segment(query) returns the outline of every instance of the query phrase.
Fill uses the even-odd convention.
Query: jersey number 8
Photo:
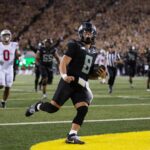
[[[91,68],[92,63],[93,59],[93,57],[88,55],[86,55],[84,64],[82,70],[83,73],[88,74]]]

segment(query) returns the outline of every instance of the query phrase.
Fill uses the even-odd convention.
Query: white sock
[[[41,103],[37,105],[37,110],[40,110]]]
[[[75,130],[70,130],[69,135],[72,134],[76,134],[77,136],[77,131]]]
[[[47,97],[47,94],[43,94],[43,97]]]
[[[0,101],[5,103],[7,101],[2,100]]]

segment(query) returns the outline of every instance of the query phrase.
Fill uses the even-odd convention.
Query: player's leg
[[[40,75],[39,66],[35,66],[35,89],[36,93],[38,89],[38,84]]]
[[[113,89],[113,87],[115,80],[117,72],[117,69],[113,67],[112,67],[108,69],[109,73],[109,78],[108,82],[109,88],[108,92],[111,94]]]
[[[0,88],[1,90],[4,86],[5,88],[5,72],[2,70],[0,70]],[[5,108],[5,102],[2,98],[1,103],[1,107],[4,108]]]
[[[48,77],[43,77],[42,82],[42,86],[43,86],[42,90],[43,94],[43,98],[47,98],[46,92],[47,90],[47,85]]]
[[[131,86],[133,82],[132,80],[132,76],[130,75],[129,75],[129,82]]]
[[[108,86],[108,92],[111,93],[112,93],[112,86],[113,76],[113,72],[112,67],[108,67],[110,66],[107,67],[109,76],[108,80],[108,84],[109,88]]]
[[[129,66],[129,83],[131,88],[133,88],[133,78],[135,75],[135,70],[136,66]]]
[[[133,75],[133,71],[130,65],[129,68],[129,82],[131,89],[132,87],[133,80],[132,79]]]
[[[16,67],[15,65],[14,68],[14,74],[13,81],[15,81],[17,72]]]
[[[148,72],[147,85],[147,91],[150,91],[150,69]]]
[[[2,107],[5,108],[6,107],[6,103],[10,92],[10,87],[5,87],[3,94],[3,99],[1,103],[2,103]]]
[[[53,80],[53,71],[51,70],[49,70],[48,75],[48,84],[52,84]]]
[[[80,131],[81,126],[83,123],[85,117],[88,111],[88,104],[85,102],[80,102],[76,104],[75,103],[75,107],[77,111],[76,115],[73,120],[69,134],[68,134],[66,139],[66,143],[80,144],[84,144],[84,142],[80,140],[78,136],[77,137],[78,133],[79,129]]]
[[[40,101],[30,106],[27,110],[25,115],[28,117],[34,114],[34,113],[39,111],[40,110],[50,113],[54,113],[58,111],[65,102],[68,98],[69,100],[70,94],[72,90],[69,85],[69,84],[65,82],[61,79],[59,83],[53,98],[54,99],[50,101],[52,102],[42,102]]]
[[[1,103],[1,107],[4,108],[5,108],[5,102],[2,98]],[[5,86],[2,85],[0,85],[0,89],[1,89]]]
[[[40,71],[42,78],[42,88],[43,98],[47,98],[46,91],[47,86],[48,76],[47,68],[44,66],[40,66]]]
[[[5,72],[2,70],[0,70],[0,89],[2,89],[5,85]]]
[[[76,115],[73,120],[72,123],[70,131],[66,139],[66,143],[80,144],[84,144],[84,142],[80,140],[78,136],[78,132],[80,129],[84,121],[85,117],[88,112],[88,107],[91,102],[92,98],[93,100],[93,95],[88,85],[86,88],[84,88],[78,87],[78,90],[75,91],[77,92],[73,94],[71,98],[72,98],[72,100],[77,112]],[[82,100],[82,99],[86,99],[87,100]]]
[[[5,108],[6,107],[6,103],[10,93],[10,89],[13,83],[13,77],[14,79],[13,74],[14,76],[13,72],[14,74],[13,70],[8,70],[6,74],[5,75],[5,88],[3,94],[2,107]]]
[[[113,87],[116,77],[117,73],[117,68],[113,68],[113,70],[112,81],[111,85],[112,84]]]
[[[42,76],[38,84],[39,86],[39,90],[43,89],[42,88]],[[40,76],[41,76],[41,75],[40,74]]]

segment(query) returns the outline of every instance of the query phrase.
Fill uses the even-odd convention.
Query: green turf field
[[[0,109],[0,150],[29,150],[30,146],[36,143],[53,139],[64,138],[70,129],[70,123],[76,112],[72,106],[72,104],[69,100],[62,109],[58,112],[52,115],[47,113],[39,112],[27,119],[24,115],[26,108],[31,104],[35,102],[40,99],[42,95],[41,92],[35,93],[33,89],[34,85],[34,76],[18,76],[12,88],[8,103],[6,109]],[[94,94],[94,98],[91,106],[90,106],[88,115],[86,116],[86,120],[79,134],[80,136],[85,135],[92,135],[110,133],[115,133],[133,131],[141,131],[150,130],[150,92],[146,92],[146,77],[138,77],[134,78],[134,87],[132,90],[129,86],[127,77],[117,77],[115,86],[112,95],[108,94],[107,85],[105,84],[100,84],[99,81],[90,81],[90,86]],[[51,98],[56,88],[58,82],[59,76],[54,78],[54,84],[48,86],[48,94],[49,98]],[[0,96],[2,96],[2,89],[0,92]]]

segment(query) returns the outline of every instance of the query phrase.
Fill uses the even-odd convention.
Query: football
[[[89,76],[91,79],[96,78],[100,78],[98,77],[105,78],[107,74],[106,71],[106,67],[104,65],[100,65],[100,67],[98,64],[94,64],[94,65],[90,72]]]

